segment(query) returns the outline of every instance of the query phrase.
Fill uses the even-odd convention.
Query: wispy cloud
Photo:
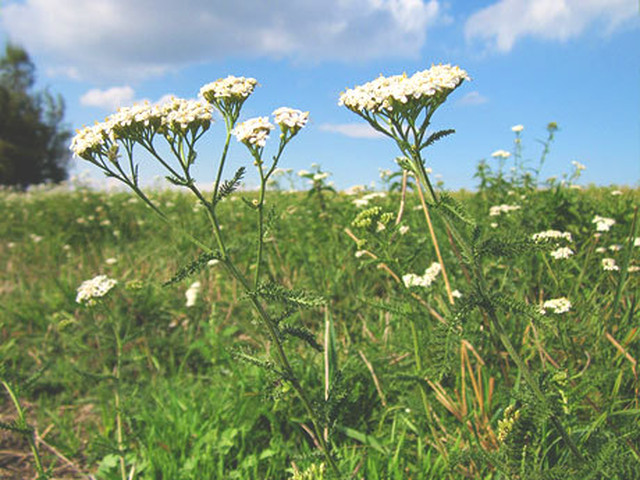
[[[457,105],[472,106],[479,105],[487,103],[489,99],[481,94],[477,91],[473,91],[466,94],[457,101]]]
[[[365,123],[356,123],[334,124],[325,123],[318,126],[320,130],[339,134],[353,138],[380,138],[385,136],[374,129],[369,125]]]
[[[428,29],[443,17],[439,0],[358,0],[319,2],[315,0],[286,0],[229,2],[221,0],[185,0],[179,3],[172,0],[25,0],[4,6],[0,21],[10,36],[31,51],[45,52],[63,68],[76,68],[85,78],[132,79],[158,74],[193,63],[238,56],[289,58],[313,62],[323,60],[357,61],[385,57],[418,57],[425,42]]]
[[[509,52],[518,40],[524,37],[533,37],[549,40],[564,41],[582,34],[586,29],[594,24],[601,24],[603,33],[610,33],[624,23],[632,19],[637,20],[637,0],[500,0],[495,3],[471,15],[465,25],[465,35],[468,40],[479,39],[485,43],[489,50],[496,50],[502,52]]]
[[[80,101],[82,105],[102,108],[106,110],[113,111],[122,106],[131,104],[134,98],[135,92],[133,88],[129,86],[121,86],[119,87],[112,87],[105,90],[95,89],[91,89],[81,96]]]

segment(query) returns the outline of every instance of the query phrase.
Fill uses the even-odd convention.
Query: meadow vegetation
[[[242,104],[254,87],[242,80],[245,90],[233,90],[234,82],[205,86],[204,97],[222,114],[228,134],[212,191],[200,190],[190,175],[197,138],[209,128],[206,108],[173,100],[162,113],[143,108],[127,111],[75,138],[76,153],[126,184],[130,190],[105,192],[78,185],[71,190],[51,188],[1,192],[0,245],[0,347],[2,391],[0,468],[3,478],[200,479],[556,479],[640,479],[640,440],[638,310],[640,246],[637,223],[638,189],[576,185],[584,166],[576,162],[563,178],[541,180],[540,175],[558,126],[550,123],[538,162],[521,158],[522,127],[516,126],[513,152],[498,151],[477,167],[478,190],[447,192],[431,183],[421,150],[453,131],[424,134],[433,112],[463,80],[464,75],[403,110],[402,98],[423,76],[393,78],[393,93],[374,105],[362,104],[359,89],[346,92],[343,104],[398,142],[400,171],[383,173],[386,190],[335,192],[321,167],[299,173],[308,190],[289,191],[289,175],[277,165],[286,145],[306,123],[305,113],[290,109],[274,111],[280,144],[271,159],[262,156],[271,125],[266,117],[236,125]],[[165,139],[175,157],[168,179],[182,189],[143,189],[132,150],[135,142],[161,157],[146,129]],[[243,170],[227,176],[222,167],[232,134],[245,145],[262,181],[258,192],[238,189]]]

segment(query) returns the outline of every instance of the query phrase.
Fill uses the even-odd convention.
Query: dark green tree
[[[32,184],[47,182],[59,182],[67,178],[67,170],[71,156],[68,147],[71,131],[63,124],[64,102],[60,95],[54,96],[48,91],[34,91],[35,78],[35,66],[26,51],[21,47],[8,43],[5,48],[4,56],[0,60],[0,184],[25,188]]]

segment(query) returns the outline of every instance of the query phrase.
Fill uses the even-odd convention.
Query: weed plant
[[[3,215],[0,219],[0,322],[3,393],[0,477],[19,478],[264,479],[463,479],[640,478],[637,357],[640,248],[637,227],[638,189],[578,188],[580,163],[561,179],[540,180],[557,126],[550,123],[538,162],[522,158],[523,128],[516,128],[514,148],[478,165],[478,191],[447,194],[431,184],[421,147],[451,132],[426,133],[424,101],[436,109],[461,82],[439,95],[427,96],[413,114],[390,98],[395,110],[378,110],[368,117],[397,141],[402,155],[389,192],[333,193],[318,166],[300,176],[313,182],[309,192],[267,191],[286,145],[302,126],[303,112],[285,110],[294,117],[275,116],[282,136],[271,161],[263,154],[270,127],[265,119],[239,127],[240,108],[253,89],[250,79],[227,79],[203,91],[235,94],[207,98],[223,117],[227,134],[212,191],[200,191],[190,176],[197,138],[210,126],[206,107],[173,101],[163,114],[183,112],[167,124],[140,107],[130,124],[109,124],[116,137],[103,136],[83,152],[134,191],[97,192],[85,187],[0,193]],[[156,153],[170,167],[169,178],[183,189],[145,190],[139,184],[133,144]],[[243,171],[227,176],[223,168],[233,134],[240,136],[263,182],[257,193],[237,190]],[[118,282],[91,307],[77,302],[79,285],[101,274]]]

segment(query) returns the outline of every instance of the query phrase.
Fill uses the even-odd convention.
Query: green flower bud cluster
[[[505,409],[503,419],[498,421],[498,432],[497,436],[499,441],[503,442],[507,437],[520,417],[520,411],[515,409],[515,405],[510,405]]]
[[[360,212],[352,222],[352,226],[371,231],[381,231],[386,229],[387,225],[393,221],[393,213],[387,212],[383,212],[381,207],[375,206]]]

